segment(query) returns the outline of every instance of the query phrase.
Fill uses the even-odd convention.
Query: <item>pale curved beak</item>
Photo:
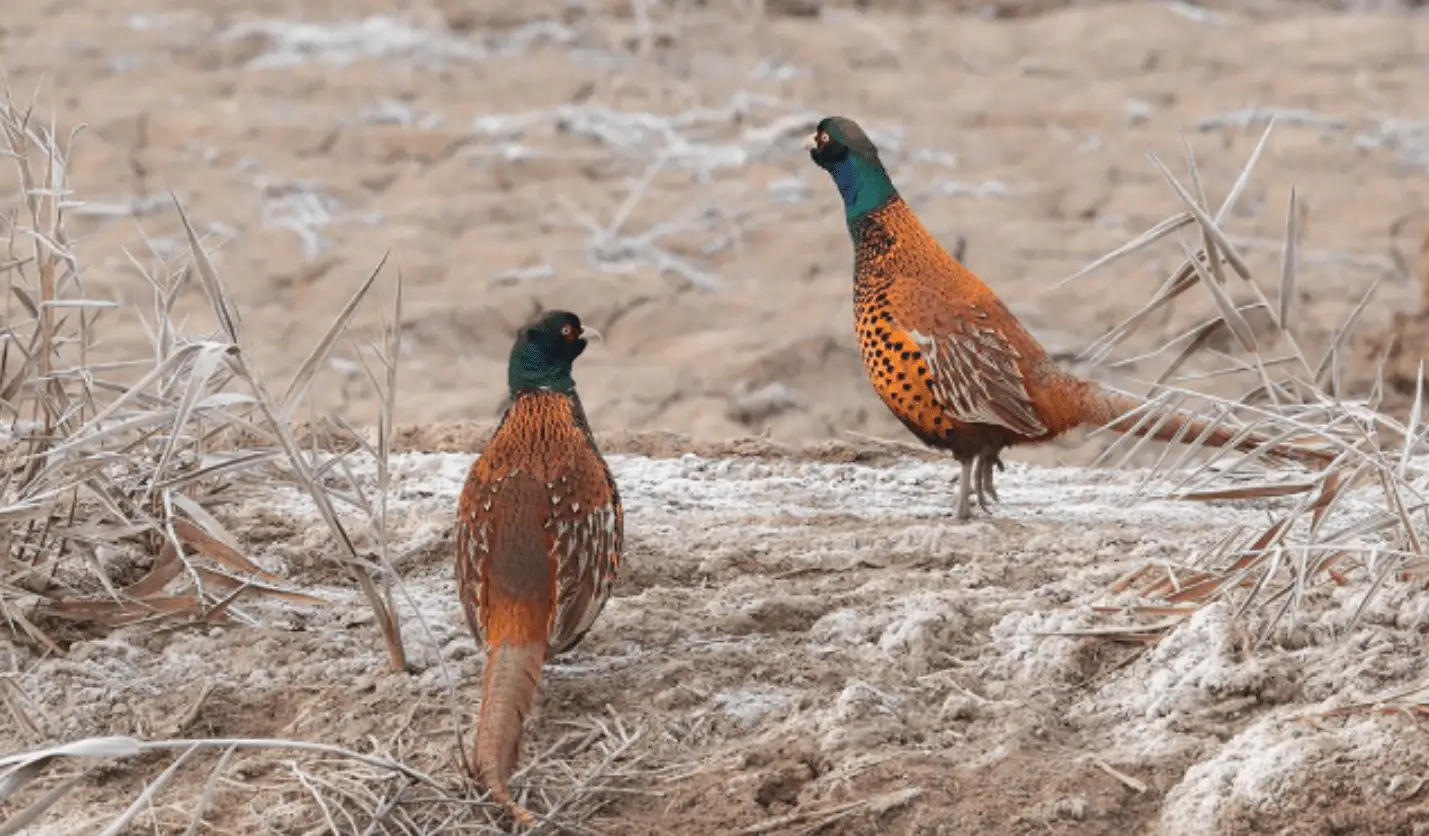
[[[582,339],[594,339],[603,343],[604,339],[602,334],[594,328],[589,326],[582,326],[581,335]]]
[[[803,141],[802,145],[805,150],[813,150],[817,149],[817,134],[809,134]]]

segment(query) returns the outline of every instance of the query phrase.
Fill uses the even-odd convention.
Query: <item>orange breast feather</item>
[[[875,252],[861,252],[859,298],[856,307],[860,345],[873,384],[889,408],[905,422],[936,438],[971,425],[993,425],[1027,439],[1046,436],[1049,428],[1040,413],[1028,375],[1043,359],[1043,352],[986,285],[953,258],[936,242],[906,206],[899,202],[878,220],[884,240]]]

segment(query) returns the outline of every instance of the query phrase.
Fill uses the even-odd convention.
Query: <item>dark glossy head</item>
[[[847,219],[851,225],[861,216],[882,206],[894,197],[897,193],[880,159],[877,148],[857,123],[845,117],[831,116],[821,120],[813,133],[804,142],[812,161],[831,175],[844,201]]]
[[[809,149],[811,159],[822,168],[831,172],[851,155],[855,155],[870,166],[883,169],[878,150],[862,128],[850,118],[831,116],[821,120],[816,127],[815,132],[805,140],[805,147]]]
[[[600,339],[600,335],[595,329],[583,326],[578,316],[569,311],[545,311],[521,328],[511,352],[508,371],[508,383],[512,394],[538,389],[548,389],[565,392],[575,391],[572,373],[573,362],[586,348],[590,337]]]

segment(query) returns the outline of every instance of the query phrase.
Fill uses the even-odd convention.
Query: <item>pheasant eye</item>
[[[570,338],[573,334],[573,330],[571,325],[567,324],[562,326],[561,331],[562,336],[566,338]]]
[[[816,138],[817,144],[822,147],[828,143],[830,138],[828,133],[821,131]]]

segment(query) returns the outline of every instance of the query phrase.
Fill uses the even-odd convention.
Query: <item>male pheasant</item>
[[[971,490],[986,511],[988,497],[997,500],[992,468],[1003,469],[1000,452],[1011,445],[1046,442],[1075,427],[1109,425],[1115,431],[1143,435],[1150,432],[1155,440],[1197,439],[1206,428],[1205,422],[1174,411],[1165,422],[1124,417],[1145,402],[1110,392],[1060,369],[986,284],[946,252],[899,195],[873,144],[856,122],[839,116],[822,119],[804,143],[813,161],[830,174],[844,202],[847,225],[855,249],[854,286],[856,331],[865,365],[874,388],[894,415],[928,446],[950,450],[961,466],[957,520],[969,520]],[[1205,444],[1251,450],[1268,441],[1255,435],[1237,439],[1234,432],[1217,427],[1208,434]],[[1282,444],[1271,449],[1271,455],[1322,464],[1334,458],[1330,453]]]
[[[472,762],[477,778],[520,824],[531,825],[535,818],[513,799],[508,782],[518,756],[523,724],[537,694],[542,669],[549,656],[574,648],[588,631],[608,599],[619,565],[623,539],[623,512],[616,484],[594,441],[574,385],[571,365],[598,333],[567,311],[548,312],[521,329],[510,355],[508,371],[510,402],[490,442],[471,468],[460,497],[456,527],[456,573],[460,596],[470,630],[487,651]]]

